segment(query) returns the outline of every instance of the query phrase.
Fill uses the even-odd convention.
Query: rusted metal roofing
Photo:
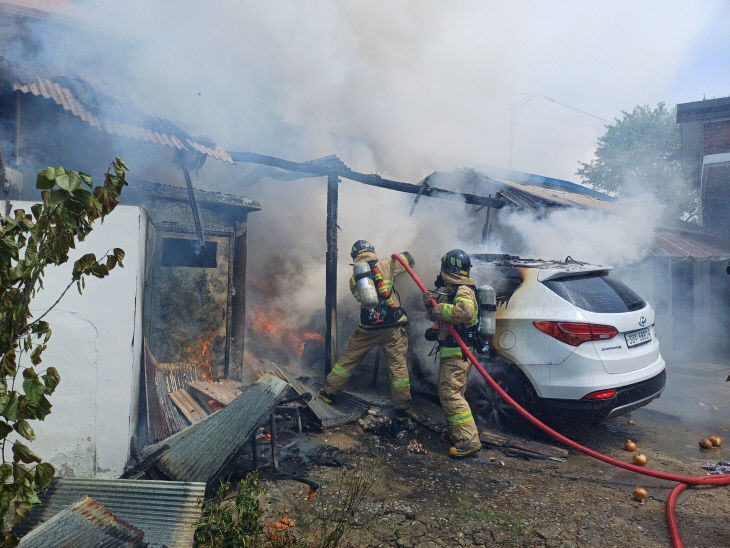
[[[674,231],[666,229],[660,229],[655,232],[655,238],[649,250],[649,254],[656,257],[671,257],[677,259],[716,260],[730,260],[730,241],[722,242],[703,234]]]
[[[134,548],[144,546],[143,540],[144,532],[119,518],[102,505],[85,495],[81,500],[62,510],[26,535],[21,540],[19,547],[36,548],[56,548],[60,546],[97,547],[107,547],[111,548],[126,547]]]
[[[271,374],[265,374],[260,380],[245,389],[241,395],[228,405],[197,423],[160,442],[145,449],[143,456],[153,455],[159,450],[159,455],[154,458],[146,473],[153,477],[157,475],[174,480],[204,482],[210,487],[255,431],[258,426],[266,419],[290,387],[287,382]]]
[[[65,507],[85,496],[89,496],[117,517],[130,523],[144,532],[144,540],[151,547],[188,547],[193,545],[194,525],[200,518],[206,485],[202,483],[116,479],[56,478],[49,487],[39,494],[43,504],[33,509],[32,513],[14,530],[21,535],[39,523],[46,522]]]
[[[147,115],[143,113],[128,103],[124,103],[100,91],[85,80],[63,76],[49,76],[43,73],[47,70],[38,69],[35,74],[28,68],[20,69],[13,67],[11,86],[13,91],[44,98],[53,102],[91,126],[111,135],[117,135],[182,151],[194,151],[217,160],[232,164],[233,160],[228,152],[214,143],[204,143],[191,137],[168,121]]]
[[[368,411],[369,405],[366,401],[345,392],[340,392],[333,404],[328,404],[319,399],[317,394],[322,385],[317,383],[309,386],[297,380],[282,370],[281,373],[287,380],[294,390],[299,394],[308,393],[312,394],[312,398],[305,402],[307,406],[314,414],[317,419],[324,428],[328,428],[345,424],[355,421]]]

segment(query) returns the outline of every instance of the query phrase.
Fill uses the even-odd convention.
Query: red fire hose
[[[695,477],[675,475],[641,467],[618,460],[588,448],[562,435],[533,416],[523,408],[492,379],[463,341],[454,328],[452,324],[446,323],[449,332],[464,353],[492,388],[522,416],[527,420],[565,445],[580,452],[609,464],[641,474],[680,483],[672,491],[667,501],[667,518],[674,548],[683,548],[674,509],[678,495],[690,485],[730,485],[730,474],[716,475],[708,475]],[[425,294],[428,290],[405,260],[398,253],[391,256],[400,262],[413,279],[421,291]],[[432,298],[432,305],[437,305],[436,301]]]

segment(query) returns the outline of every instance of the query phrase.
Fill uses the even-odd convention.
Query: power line
[[[539,96],[547,100],[570,109],[576,111],[585,115],[606,123],[612,124],[613,122],[606,119],[590,113],[580,109],[546,96],[540,93]]]

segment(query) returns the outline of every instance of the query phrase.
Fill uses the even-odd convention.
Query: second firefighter
[[[436,282],[437,292],[424,292],[424,302],[429,318],[437,323],[427,333],[427,339],[438,341],[439,357],[438,386],[439,399],[447,422],[447,431],[443,434],[442,439],[452,444],[449,450],[449,456],[458,458],[473,454],[481,450],[481,443],[470,407],[464,396],[471,365],[454,338],[450,334],[446,324],[451,324],[471,351],[477,338],[478,314],[475,281],[469,277],[471,262],[468,254],[461,250],[455,249],[448,252],[441,258],[441,270]],[[433,306],[434,298],[438,304]]]

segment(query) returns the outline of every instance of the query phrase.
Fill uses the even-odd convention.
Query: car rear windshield
[[[647,306],[644,300],[622,282],[608,277],[604,274],[594,274],[554,279],[543,282],[546,286],[561,297],[577,307],[587,311],[601,313],[618,313],[638,310]]]

